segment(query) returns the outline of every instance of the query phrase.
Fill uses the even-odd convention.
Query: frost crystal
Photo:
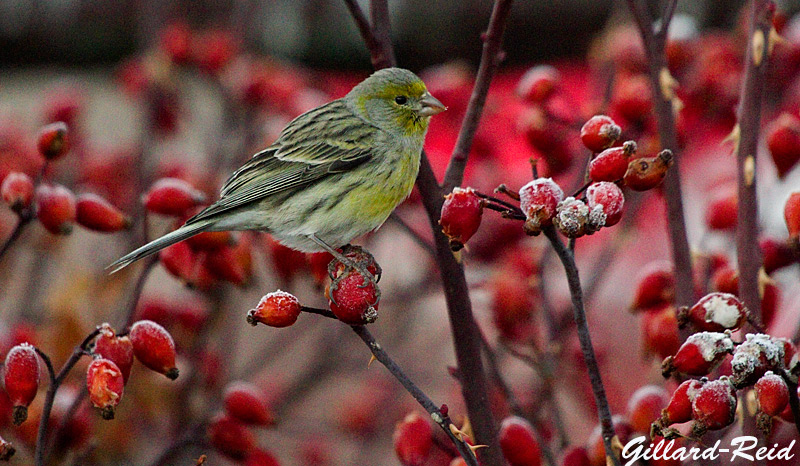
[[[719,354],[732,351],[734,346],[732,341],[727,333],[711,332],[702,332],[694,334],[687,338],[686,343],[691,343],[697,346],[704,360],[708,362],[714,361]]]

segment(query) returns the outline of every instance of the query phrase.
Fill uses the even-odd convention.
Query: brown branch
[[[0,260],[4,255],[21,235],[25,227],[34,217],[30,214],[20,214],[18,217],[18,221],[14,229],[5,241],[0,248]],[[28,211],[31,209],[25,209]]]
[[[798,385],[790,374],[785,370],[780,371],[780,375],[784,380],[789,390],[789,403],[795,425],[799,434],[800,432],[800,402],[798,399]]]
[[[370,0],[370,14],[372,22],[372,32],[378,44],[380,53],[372,59],[373,65],[376,69],[380,69],[396,65],[396,60],[392,46],[388,6],[387,0]]]

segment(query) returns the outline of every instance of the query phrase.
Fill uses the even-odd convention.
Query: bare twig
[[[433,246],[430,241],[422,236],[407,223],[395,211],[388,217],[404,230],[415,242],[415,243],[421,247],[432,256],[436,254]]]
[[[373,57],[373,63],[376,69],[379,69],[396,65],[396,60],[392,45],[391,38],[389,14],[387,0],[370,0],[370,14],[372,22],[372,28],[373,34],[378,44],[380,53],[377,57]]]
[[[25,227],[34,217],[30,214],[22,214],[18,216],[18,221],[14,229],[5,241],[0,248],[0,260],[4,255],[21,235]]]

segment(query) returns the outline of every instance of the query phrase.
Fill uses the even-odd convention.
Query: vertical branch
[[[377,70],[390,66],[390,64],[386,63],[381,45],[376,38],[374,34],[367,18],[361,9],[356,0],[344,0],[349,10],[370,53],[372,65]]]
[[[768,67],[769,41],[774,4],[767,0],[755,0],[752,4],[752,22],[749,36],[744,77],[740,99],[738,122],[740,138],[738,146],[737,165],[738,204],[736,238],[737,256],[737,265],[739,272],[739,294],[755,321],[761,321],[761,301],[758,284],[759,270],[762,264],[758,242],[758,216],[755,173],[756,155],[760,130],[761,105],[766,72]]]
[[[381,52],[377,56],[373,56],[373,64],[376,69],[380,69],[396,65],[396,60],[391,40],[389,13],[387,0],[370,0],[370,15],[372,20],[373,30],[373,34]]]

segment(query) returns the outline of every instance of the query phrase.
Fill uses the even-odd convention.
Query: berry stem
[[[4,255],[21,235],[25,227],[33,218],[30,212],[30,209],[26,209],[25,213],[19,215],[17,223],[14,229],[6,240],[0,248],[0,260]]]
[[[612,449],[611,442],[615,435],[610,409],[592,343],[585,312],[579,274],[572,252],[566,248],[559,238],[554,228],[550,226],[543,230],[564,267],[570,291],[573,307],[573,315],[576,326],[584,360],[587,367],[601,425],[603,441],[607,457],[616,466],[620,466],[620,461]]]

